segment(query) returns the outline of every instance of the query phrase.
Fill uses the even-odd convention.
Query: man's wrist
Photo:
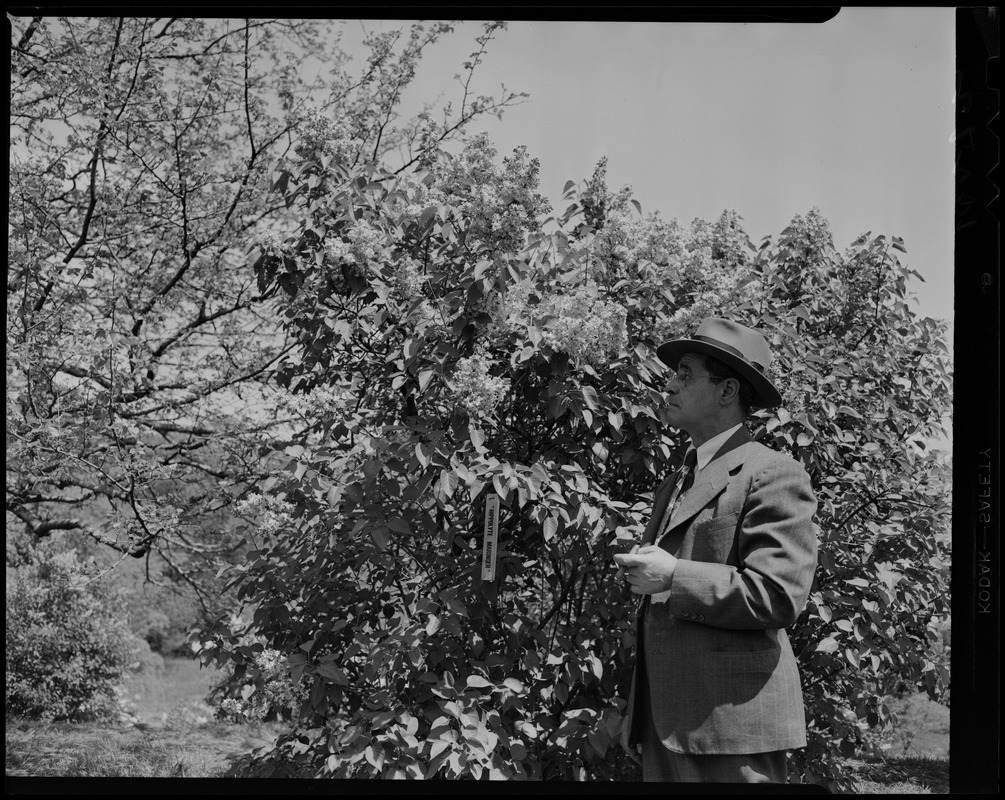
[[[662,591],[669,592],[672,586],[673,580],[677,565],[678,560],[676,557],[672,557],[673,559],[670,566],[669,574],[664,583]]]
[[[650,595],[650,602],[658,604],[665,603],[670,598],[673,579],[678,559],[674,559],[673,565],[671,567],[669,575],[664,582],[662,590]]]

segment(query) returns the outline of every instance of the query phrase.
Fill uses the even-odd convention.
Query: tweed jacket
[[[812,519],[817,506],[808,475],[799,463],[754,441],[742,426],[699,473],[669,522],[660,545],[678,557],[669,590],[651,596],[639,621],[635,665],[622,734],[622,742],[631,753],[641,737],[640,703],[649,702],[656,732],[670,750],[692,754],[744,754],[796,748],[806,744],[804,707],[795,657],[785,630],[801,613],[811,588],[816,565],[818,530]],[[661,528],[674,483],[674,476],[663,483],[655,492],[653,514],[643,536],[643,544],[651,544]]]

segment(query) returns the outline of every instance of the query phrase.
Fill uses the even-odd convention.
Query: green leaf
[[[372,539],[380,551],[386,550],[390,540],[390,536],[386,527],[382,526],[376,526],[371,532]]]
[[[332,681],[337,685],[344,686],[348,686],[350,682],[347,675],[341,668],[330,662],[327,662],[319,665],[316,671],[320,675]]]
[[[439,480],[437,484],[437,498],[442,502],[444,502],[452,497],[458,484],[458,476],[452,469],[442,469]]]
[[[429,758],[434,759],[436,758],[451,746],[453,740],[447,739],[440,739],[433,742],[430,748]]]
[[[582,396],[585,403],[592,411],[600,411],[599,399],[596,390],[590,386],[584,386],[582,389]]]
[[[548,483],[550,479],[550,475],[546,467],[539,461],[532,466],[531,471],[533,478],[537,480],[542,487]]]
[[[587,737],[590,744],[594,749],[598,755],[602,757],[606,755],[609,743],[607,736],[597,731],[591,731]]]
[[[433,205],[423,210],[420,215],[418,221],[420,227],[423,227],[431,223],[431,222],[437,213],[437,206]]]
[[[411,529],[407,521],[398,516],[394,516],[388,519],[387,526],[392,531],[402,534],[407,535],[411,533]]]
[[[493,686],[493,684],[484,678],[475,674],[473,674],[468,676],[466,684],[468,687],[475,688],[488,688]]]
[[[425,393],[431,380],[434,376],[435,372],[431,370],[423,370],[419,372],[418,380],[419,388],[421,393]]]
[[[519,694],[525,691],[525,685],[516,679],[511,677],[505,679],[503,683],[505,687],[514,692]]]
[[[384,710],[373,713],[371,720],[371,730],[385,727],[397,718],[397,713],[390,710]]]
[[[320,680],[316,680],[310,692],[310,703],[315,709],[322,710],[327,704],[326,691],[324,682]]]
[[[364,755],[368,763],[376,770],[380,770],[384,764],[385,756],[383,747],[376,747],[373,745],[368,745],[364,751]]]
[[[485,435],[478,427],[471,425],[469,428],[470,439],[476,450],[481,451],[484,449]]]
[[[500,475],[496,475],[491,479],[496,493],[504,503],[506,502],[510,493],[510,487],[509,482]]]

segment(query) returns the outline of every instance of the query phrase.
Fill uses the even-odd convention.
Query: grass
[[[920,693],[891,700],[889,704],[898,717],[898,723],[884,738],[885,751],[882,757],[849,762],[855,776],[856,793],[881,794],[949,793],[949,740],[950,730],[949,709],[928,699],[927,695]]]
[[[119,723],[47,723],[23,720],[6,721],[6,776],[49,777],[222,778],[252,751],[272,743],[282,728],[273,724],[236,724],[217,721],[204,699],[217,674],[213,671],[200,668],[197,662],[183,659],[172,659],[146,666],[131,677],[126,687],[126,701],[132,712]],[[891,702],[901,722],[888,734],[883,757],[849,762],[856,783],[855,794],[912,794],[949,793],[949,710],[919,695]]]
[[[241,725],[213,720],[213,710],[203,701],[216,673],[199,667],[198,662],[182,659],[168,659],[164,664],[132,675],[126,685],[126,706],[130,711],[120,723],[48,723],[24,720],[8,720],[5,731],[6,776],[57,777],[129,777],[136,778],[195,777],[206,778],[221,777],[246,754],[273,741],[279,730],[275,725],[257,724]]]
[[[245,753],[266,743],[261,731],[251,727],[215,722],[187,730],[168,727],[161,730],[140,728],[112,729],[97,723],[60,723],[18,722],[6,728],[6,775],[11,776],[68,777],[220,777]]]
[[[851,762],[856,784],[856,793],[874,794],[937,793],[949,793],[949,760],[944,758],[895,757],[866,761]]]
[[[898,725],[892,730],[889,740],[888,756],[919,759],[934,758],[948,758],[950,727],[950,713],[948,708],[932,701],[923,692],[910,696],[893,700],[889,703],[899,719]]]

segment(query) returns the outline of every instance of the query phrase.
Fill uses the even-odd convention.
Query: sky
[[[646,213],[658,210],[665,219],[717,218],[725,208],[737,209],[753,242],[780,233],[793,217],[817,207],[830,222],[839,251],[865,231],[904,238],[907,264],[925,278],[915,284],[919,314],[953,320],[955,10],[951,8],[843,8],[833,19],[822,24],[513,21],[491,41],[471,88],[476,94],[498,94],[500,85],[531,96],[499,119],[485,117],[475,122],[469,132],[487,131],[502,157],[521,144],[541,162],[540,190],[558,210],[565,182],[588,179],[600,157],[608,157],[607,184],[615,190],[629,183]],[[474,48],[480,23],[465,22],[424,56],[402,108],[405,113],[436,97],[456,98],[460,86],[453,78]],[[401,22],[370,21],[366,27],[388,30]]]

